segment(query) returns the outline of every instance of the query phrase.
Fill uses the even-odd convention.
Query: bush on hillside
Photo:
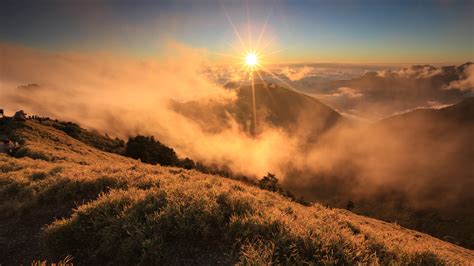
[[[262,178],[259,182],[259,187],[262,189],[268,190],[274,192],[279,192],[283,190],[281,186],[279,185],[278,180],[274,174],[268,173],[267,175]]]
[[[139,159],[143,162],[153,164],[158,164],[168,166],[175,166],[179,164],[179,160],[174,150],[164,145],[158,141],[152,136],[151,137],[139,135],[135,137],[130,137],[126,145],[125,154],[127,156],[135,159]]]
[[[81,129],[79,125],[71,122],[65,122],[63,123],[55,123],[54,122],[53,127],[64,132],[68,135],[72,137],[77,139],[80,137],[81,133]]]
[[[311,204],[303,198],[298,198],[294,196],[291,192],[283,188],[283,186],[279,184],[279,181],[274,174],[268,173],[266,173],[268,174],[258,181],[258,187],[262,189],[278,193],[296,202],[306,206],[310,206]]]
[[[196,167],[196,166],[195,162],[191,159],[187,157],[186,158],[179,160],[179,167],[190,170],[191,169],[195,169]]]
[[[17,158],[29,157],[30,158],[39,160],[50,161],[54,161],[54,157],[50,155],[40,151],[36,151],[31,149],[27,147],[21,147],[15,151],[12,155]]]

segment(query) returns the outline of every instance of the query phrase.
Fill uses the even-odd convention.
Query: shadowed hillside
[[[298,150],[291,158],[279,164],[284,187],[296,196],[307,200],[326,203],[334,207],[345,208],[350,202],[355,204],[354,212],[389,221],[395,221],[405,226],[428,233],[451,242],[470,248],[474,246],[474,227],[472,206],[474,199],[470,190],[474,185],[472,161],[474,154],[472,139],[474,132],[474,98],[468,98],[459,103],[440,109],[419,109],[391,117],[372,124],[359,123],[346,119],[314,98],[274,85],[258,84],[255,88],[260,128],[271,127],[286,131],[290,137],[275,146],[275,154],[284,153],[291,139],[298,139]],[[203,129],[218,131],[221,127],[232,126],[234,121],[248,132],[252,130],[245,125],[252,125],[252,89],[248,85],[236,90],[238,96],[234,102],[224,103],[197,101],[174,105],[177,110],[194,121],[199,121]],[[442,76],[451,70],[458,74],[465,72],[461,67],[455,71],[448,67]],[[373,76],[375,80],[384,80],[380,77]],[[417,81],[428,83],[425,79]]]
[[[2,123],[1,130],[22,143],[22,147],[15,154],[19,159],[0,153],[0,225],[0,262],[7,264],[29,263],[34,260],[58,261],[68,255],[74,257],[73,262],[79,264],[229,264],[233,263],[252,264],[280,263],[285,264],[312,263],[323,264],[388,263],[433,265],[446,263],[455,264],[470,264],[474,259],[473,252],[420,233],[391,224],[356,215],[343,210],[325,208],[318,204],[307,207],[290,201],[280,195],[232,180],[185,169],[149,165],[121,156],[100,151],[79,141],[56,129],[31,121]]]
[[[286,186],[297,195],[302,195],[308,199],[329,202],[332,206],[345,207],[349,201],[355,203],[354,212],[388,221],[395,221],[404,226],[425,232],[469,248],[473,248],[474,238],[473,208],[474,197],[471,191],[474,186],[473,169],[474,148],[472,141],[474,134],[474,98],[468,98],[457,104],[441,109],[422,109],[391,117],[371,125],[353,130],[343,130],[327,136],[323,140],[323,145],[328,145],[325,153],[334,156],[332,168],[324,172],[306,171],[294,171],[286,181]]]

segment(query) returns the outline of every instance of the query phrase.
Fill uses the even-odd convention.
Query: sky
[[[15,1],[5,0],[0,3],[0,41],[47,51],[99,52],[122,54],[140,57],[159,57],[170,50],[164,47],[170,42],[177,42],[195,48],[201,48],[213,62],[227,62],[242,52],[242,46],[251,49],[258,47],[261,53],[268,54],[268,60],[273,63],[302,62],[372,63],[461,63],[474,60],[474,1],[457,0],[387,1],[288,1],[284,0],[248,1],[94,1],[89,0],[81,1]],[[242,44],[235,32],[239,33]]]

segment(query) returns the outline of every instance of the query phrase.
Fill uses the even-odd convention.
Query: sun
[[[245,64],[248,68],[252,69],[256,67],[258,64],[258,59],[257,54],[253,52],[250,52],[245,55]]]

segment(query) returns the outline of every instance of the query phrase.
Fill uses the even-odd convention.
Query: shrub
[[[258,186],[262,189],[268,190],[274,192],[276,192],[295,201],[304,205],[309,205],[307,202],[302,199],[298,200],[295,197],[292,193],[286,190],[280,185],[278,180],[274,174],[269,173],[261,179],[259,181]]]
[[[129,139],[126,145],[125,154],[127,156],[135,159],[139,159],[143,162],[153,164],[158,164],[168,166],[173,166],[178,165],[179,160],[174,150],[170,148],[155,140],[153,136],[150,137],[138,135],[138,136],[129,138]]]
[[[179,164],[178,166],[188,170],[196,168],[196,165],[194,161],[187,157],[185,159],[179,160]]]
[[[46,178],[47,174],[43,172],[37,172],[30,175],[30,179],[34,181],[42,180]]]
[[[63,123],[55,123],[54,122],[53,127],[64,132],[68,135],[72,137],[77,139],[80,137],[81,133],[81,129],[79,125],[71,122],[65,122]]]
[[[273,192],[277,192],[282,191],[282,189],[280,185],[278,184],[278,180],[274,174],[268,173],[267,175],[262,178],[259,182],[259,187],[262,189],[268,190]]]
[[[37,159],[47,161],[53,161],[54,159],[50,156],[42,152],[32,150],[27,147],[22,147],[15,151],[16,152],[12,155],[16,158],[28,157],[33,159]]]
[[[262,189],[269,190],[267,191],[277,192],[283,195],[287,196],[287,194],[288,194],[278,182],[278,178],[273,174],[269,173],[268,174],[258,181],[258,187],[260,187]]]

